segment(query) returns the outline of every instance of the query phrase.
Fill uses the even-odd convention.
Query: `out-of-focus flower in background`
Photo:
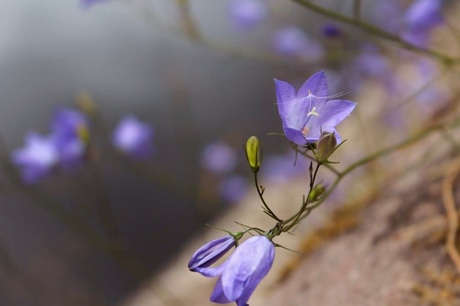
[[[60,164],[66,169],[73,168],[79,165],[83,160],[90,138],[88,118],[81,112],[69,109],[60,109],[56,112],[51,124],[52,136],[54,140],[59,157]]]
[[[49,174],[58,161],[58,154],[53,137],[40,135],[34,132],[31,132],[25,136],[25,144],[23,148],[15,150],[12,154],[12,163],[19,167],[23,181],[28,184],[33,184],[45,177]]]
[[[408,8],[404,16],[404,23],[405,27],[402,33],[402,37],[409,42],[419,46],[425,46],[429,41],[431,31],[434,27],[443,23],[443,17],[441,11],[441,0],[417,0]]]
[[[326,22],[321,28],[321,34],[328,38],[334,39],[339,37],[342,36],[343,32],[343,31],[340,27],[340,26],[335,23],[330,22]]]
[[[81,5],[87,8],[95,4],[108,1],[109,0],[80,0]]]
[[[317,41],[311,38],[301,29],[295,26],[289,26],[282,28],[273,33],[272,38],[272,44],[273,50],[281,55],[289,57],[297,57],[307,62],[320,61],[324,56],[325,52],[323,46]]]
[[[113,135],[112,140],[114,147],[131,158],[139,160],[144,160],[150,157],[153,153],[153,143],[154,129],[150,124],[141,122],[133,116],[125,116],[120,122],[115,129]]]
[[[234,149],[229,145],[223,141],[219,140],[207,145],[204,149],[202,153],[201,160],[202,167],[207,170],[214,173],[223,174],[227,174],[231,172],[235,168],[237,161],[237,155]]]
[[[230,203],[238,203],[247,193],[249,189],[249,185],[247,180],[244,176],[238,175],[233,175],[223,179],[219,187],[220,194],[223,200]]]
[[[253,28],[258,25],[262,23],[268,16],[269,12],[266,2],[259,0],[232,0],[229,5],[229,12],[231,19],[234,23],[235,27],[247,30]]]

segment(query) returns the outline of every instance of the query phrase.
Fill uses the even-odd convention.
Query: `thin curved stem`
[[[278,217],[276,215],[269,207],[265,201],[265,200],[263,196],[263,188],[261,191],[261,188],[258,182],[258,176],[256,172],[254,175],[254,181],[259,197],[262,202],[267,214],[279,222],[283,221]]]

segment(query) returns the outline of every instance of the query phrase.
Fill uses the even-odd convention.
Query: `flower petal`
[[[238,305],[245,305],[250,296],[262,279],[269,271],[272,265],[274,258],[274,245],[266,236],[256,236],[250,238],[238,247],[229,259],[222,275],[222,285],[224,294],[229,300],[234,301],[238,300]]]
[[[297,92],[297,96],[300,97],[308,96],[310,93],[319,98],[327,99],[328,95],[328,89],[327,80],[323,70],[316,73],[311,76],[301,87]]]
[[[211,295],[210,300],[211,302],[223,304],[233,302],[227,298],[224,293],[222,283],[222,279],[220,276],[217,281],[213,291]]]
[[[296,95],[294,87],[288,83],[280,80],[274,79],[276,92],[277,102],[279,114],[283,121],[287,118],[289,117],[289,115],[287,103],[296,99]]]
[[[351,101],[343,100],[330,100],[318,108],[317,112],[320,114],[317,118],[316,124],[323,127],[334,127],[350,115],[350,114],[354,109],[356,107],[357,103]]]

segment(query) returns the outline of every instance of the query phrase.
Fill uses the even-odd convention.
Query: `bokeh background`
[[[73,171],[57,171],[30,187],[9,181],[9,171],[3,170],[0,188],[0,305],[115,305],[137,289],[143,280],[163,267],[203,225],[235,206],[248,193],[254,192],[242,148],[245,141],[250,135],[257,135],[264,141],[266,167],[261,171],[265,180],[277,183],[305,175],[306,163],[301,161],[293,167],[295,157],[283,137],[266,135],[283,132],[277,111],[273,78],[286,80],[298,87],[314,72],[325,69],[331,93],[352,100],[363,94],[375,99],[354,116],[354,121],[374,123],[368,129],[377,133],[370,137],[349,128],[342,138],[359,135],[368,151],[403,138],[406,134],[423,125],[421,120],[442,111],[452,95],[437,62],[385,44],[372,36],[329,20],[288,1],[261,1],[264,8],[249,16],[233,11],[233,0],[160,1],[136,0],[110,1],[0,0],[0,131],[3,144],[2,158],[7,161],[13,151],[23,146],[25,134],[32,130],[47,134],[54,112],[62,107],[84,112],[85,102],[94,107],[89,130],[93,141],[91,160]],[[153,126],[153,156],[141,162],[133,161],[112,149],[112,131],[125,115],[132,115]],[[50,201],[58,205],[103,239],[108,237],[94,209],[100,201],[108,202],[119,233],[116,244],[140,264],[133,264],[117,253],[101,251],[100,240],[92,241],[55,207],[45,205]],[[362,18],[384,28],[385,23],[379,1],[363,1],[360,9]],[[345,14],[353,15],[354,1],[330,1],[319,3]],[[401,9],[394,19],[399,21],[412,1],[388,1],[400,5]],[[441,37],[452,35],[445,27],[433,30]],[[279,30],[296,27],[282,39]],[[455,51],[455,42],[450,42],[446,50]],[[445,1],[443,7],[449,7],[453,3]],[[412,106],[406,107],[408,98]]]

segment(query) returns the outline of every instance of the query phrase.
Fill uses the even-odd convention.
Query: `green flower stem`
[[[371,24],[355,18],[336,12],[315,4],[307,0],[291,0],[294,2],[313,11],[325,16],[344,23],[357,27],[366,32],[376,36],[398,44],[403,48],[424,54],[435,58],[447,65],[454,65],[460,63],[460,58],[454,58],[434,50],[414,45],[402,39],[398,36],[383,30]]]
[[[261,188],[258,182],[258,177],[257,173],[254,173],[254,181],[259,197],[263,204],[265,211],[268,215],[276,220],[276,221],[281,222],[282,222],[282,220],[276,216],[276,215],[269,207],[266,203],[264,198],[263,195],[263,190],[261,190]]]
[[[310,195],[313,189],[319,169],[322,164],[317,163],[315,170],[311,178],[310,184],[310,188],[307,196],[304,200],[300,209],[297,213],[288,219],[282,222],[284,224],[288,225],[282,229],[285,232],[287,232],[298,223],[305,211],[311,211],[310,207],[307,209],[308,204],[310,204]]]

